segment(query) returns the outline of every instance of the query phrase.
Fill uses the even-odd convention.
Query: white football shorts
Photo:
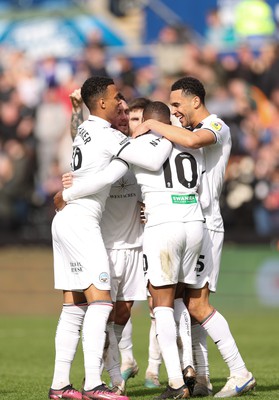
[[[204,228],[203,242],[201,250],[196,269],[197,273],[197,283],[194,285],[189,285],[189,287],[196,289],[203,288],[208,281],[209,287],[210,292],[216,292],[217,285],[220,268],[222,248],[223,248],[224,232],[220,232],[211,230]]]
[[[201,248],[203,235],[203,221],[191,221],[189,222],[171,222],[149,227],[145,227],[143,242],[144,260],[145,264],[144,268],[146,283],[150,282],[154,286],[161,286],[172,285],[180,282],[196,284],[196,272],[195,270]]]
[[[110,290],[110,271],[107,253],[103,241],[98,221],[86,212],[86,208],[70,204],[62,210],[55,215],[52,224],[53,253],[54,257],[54,277],[55,289],[78,291],[86,289],[92,284],[99,290]]]
[[[110,265],[111,281],[111,293],[112,301],[139,301],[146,300],[147,296],[143,268],[143,255],[141,246],[136,248],[126,249],[115,249],[107,250]]]

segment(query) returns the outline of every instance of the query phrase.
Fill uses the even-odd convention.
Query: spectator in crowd
[[[166,25],[160,32],[155,44],[159,51],[149,62],[136,66],[128,56],[120,53],[116,57],[108,51],[100,30],[89,32],[86,46],[72,58],[62,60],[51,55],[36,60],[29,57],[27,53],[11,48],[0,47],[0,111],[0,143],[11,137],[18,138],[18,133],[28,149],[28,156],[33,167],[33,190],[35,195],[30,198],[31,206],[35,201],[35,206],[42,205],[40,178],[41,174],[51,175],[51,171],[44,173],[41,164],[44,160],[39,158],[36,165],[37,141],[33,127],[40,124],[37,119],[44,93],[50,87],[57,86],[57,101],[63,103],[66,109],[62,117],[66,127],[70,116],[70,102],[67,96],[93,73],[106,74],[115,68],[115,73],[122,75],[117,84],[125,86],[124,93],[128,101],[135,97],[143,96],[155,100],[167,101],[167,89],[176,77],[192,74],[204,82],[208,95],[208,108],[218,106],[225,121],[230,125],[233,139],[232,155],[243,157],[251,156],[257,169],[262,144],[276,143],[277,111],[269,110],[277,107],[273,93],[279,85],[278,76],[278,45],[274,39],[273,31],[272,14],[263,0],[239,2],[242,7],[257,5],[266,9],[265,32],[265,40],[259,44],[256,50],[251,43],[246,41],[235,45],[234,54],[222,54],[216,47],[212,53],[206,39],[203,43],[187,26]],[[255,136],[243,132],[251,123],[257,112],[265,119],[260,141],[255,140]],[[60,162],[61,174],[68,169],[69,161],[59,148],[56,158]],[[241,98],[232,90],[239,78],[243,83],[242,88],[243,94]],[[255,196],[247,204],[250,214],[255,216],[254,207],[259,204]],[[165,62],[178,47],[179,61],[174,63],[176,55],[172,59],[172,63]],[[250,218],[249,229],[254,236],[256,219]],[[213,12],[214,25],[220,16],[220,9]],[[254,95],[258,88],[266,96],[266,100],[258,100],[264,96]],[[67,133],[61,139],[66,146],[70,146]],[[234,228],[228,224],[227,235],[234,234]],[[250,112],[246,115],[246,110],[254,106],[254,116]],[[243,145],[248,137],[250,142],[248,147]],[[267,182],[270,178],[269,174],[263,177]],[[207,20],[208,29],[213,25]],[[268,234],[264,240],[270,240]],[[35,225],[32,231],[36,232]],[[226,195],[224,199],[226,205]]]

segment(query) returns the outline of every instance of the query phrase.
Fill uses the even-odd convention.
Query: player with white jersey
[[[251,372],[248,371],[237,347],[226,320],[209,302],[209,293],[216,291],[224,234],[223,220],[220,212],[219,199],[223,183],[226,166],[229,158],[231,146],[230,128],[219,118],[215,114],[210,114],[205,105],[205,89],[200,81],[192,77],[186,77],[178,80],[171,86],[170,102],[172,114],[178,118],[183,128],[174,126],[170,127],[155,120],[147,120],[136,130],[135,137],[150,129],[162,135],[175,143],[192,148],[203,148],[210,192],[210,205],[204,212],[206,221],[205,225],[203,245],[197,267],[197,283],[188,289],[186,293],[188,308],[193,319],[199,323],[192,326],[193,348],[195,357],[197,361],[197,383],[194,390],[194,395],[206,396],[212,394],[212,386],[209,379],[208,357],[207,353],[206,336],[209,335],[217,345],[220,352],[230,371],[230,376],[226,384],[214,397],[221,398],[239,396],[255,387],[256,381]]]
[[[179,351],[180,369],[183,381],[175,381],[180,384],[184,381],[187,387],[188,394],[192,394],[192,388],[195,382],[195,373],[193,366],[191,335],[191,322],[189,313],[183,301],[183,294],[185,286],[196,282],[196,263],[202,240],[203,216],[200,204],[204,207],[208,206],[209,197],[203,157],[203,152],[199,149],[189,149],[175,144],[169,157],[159,171],[155,173],[149,173],[136,166],[134,168],[138,182],[141,187],[147,222],[145,227],[143,247],[145,256],[145,262],[146,278],[153,302],[153,313],[155,317],[155,325],[156,334],[169,377],[169,384],[165,392],[161,394],[160,398],[181,396],[181,389],[174,387],[172,376],[178,377],[178,362],[176,365],[174,354],[178,350],[166,335],[167,327],[171,323],[170,312],[173,312],[173,318],[175,322],[177,339],[183,350]],[[157,118],[162,106],[161,102],[155,102],[144,109],[144,119]],[[173,286],[170,291],[165,287],[169,285]]]
[[[153,298],[157,335],[169,377],[169,384],[166,390],[159,398],[184,398],[189,397],[189,391],[184,382],[176,340],[176,321],[174,317],[174,303],[176,284],[196,283],[196,274],[195,269],[201,246],[204,220],[197,191],[200,184],[203,170],[203,156],[200,150],[189,150],[176,145],[172,150],[169,157],[158,172],[148,172],[141,167],[134,166],[135,173],[142,190],[143,200],[145,204],[148,221],[145,228],[144,237],[145,271],[147,276],[148,288]],[[65,200],[77,195],[84,195],[101,189],[103,185],[110,181],[112,171],[116,171],[115,161],[111,161],[111,167],[83,182],[83,189],[80,183],[73,185],[70,189],[66,189],[63,196]],[[151,112],[163,113],[165,120],[170,120],[170,112],[168,107],[160,102],[153,102],[146,107]],[[177,325],[184,311],[180,303]],[[125,147],[117,155],[125,159]],[[138,137],[136,142],[140,140],[146,140],[150,134]],[[146,154],[142,153],[142,157],[146,158]]]
[[[135,375],[139,370],[132,351],[132,344],[127,336],[123,337],[123,333],[126,328],[131,315],[131,311],[134,301],[146,300],[146,292],[142,265],[143,265],[142,245],[143,225],[140,220],[141,198],[140,188],[132,171],[128,170],[126,174],[112,185],[105,206],[100,225],[105,246],[107,250],[109,260],[111,277],[111,294],[114,304],[113,311],[110,315],[107,326],[107,337],[104,355],[104,367],[108,371],[113,389],[120,394],[125,392],[125,383],[128,378]],[[77,133],[77,128],[83,121],[83,104],[79,88],[70,94],[72,104],[71,135],[74,140]],[[112,126],[128,136],[130,131],[129,118],[129,108],[124,97],[120,94],[121,102],[117,116],[113,121]],[[62,178],[64,188],[72,186],[73,178],[71,173],[65,173]],[[124,346],[121,353],[123,372],[120,368],[120,363],[118,343],[123,339]],[[58,193],[53,201],[57,202]]]
[[[68,398],[89,400],[94,398],[127,400],[127,396],[119,396],[104,385],[101,380],[100,370],[105,340],[105,331],[108,318],[112,310],[112,303],[110,293],[110,272],[107,254],[100,231],[100,221],[110,186],[96,194],[70,201],[66,207],[55,215],[52,225],[54,264],[55,288],[63,290],[63,308],[56,334],[56,350],[55,367],[53,379],[49,394],[49,399]],[[111,127],[111,121],[116,116],[120,103],[119,94],[111,78],[93,77],[86,80],[81,89],[81,96],[90,113],[89,119],[80,126],[73,144],[73,155],[72,166],[77,182],[91,173],[100,171],[106,167],[123,146],[130,148],[126,136]],[[83,327],[83,344],[85,375],[84,389],[82,393],[72,388],[69,382],[71,366],[78,343],[81,327]],[[149,160],[155,157],[155,165],[149,161],[151,169],[158,168],[164,161],[172,146],[167,140],[155,137],[156,146],[147,142],[145,152],[150,151]],[[127,156],[128,162],[131,155],[127,150]],[[131,149],[132,155],[136,152]]]
[[[126,381],[130,378],[134,377],[138,373],[139,369],[137,362],[134,356],[133,350],[132,329],[132,322],[131,318],[129,318],[122,333],[121,339],[119,343],[119,348],[121,355],[121,373],[124,380]],[[132,134],[136,126],[142,123],[142,115],[144,107],[152,100],[142,97],[138,97],[128,102],[129,114],[129,135],[133,135]],[[119,310],[120,312],[123,310]],[[154,385],[151,386],[154,387]]]

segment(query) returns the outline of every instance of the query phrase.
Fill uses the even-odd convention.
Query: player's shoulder
[[[216,138],[216,143],[225,144],[226,142],[230,142],[230,129],[228,125],[220,118],[215,114],[210,114],[209,116],[205,118],[202,122],[202,129],[206,129],[212,131]]]
[[[204,127],[208,127],[206,128],[211,129],[215,132],[229,132],[229,128],[227,124],[219,117],[215,114],[211,114],[203,121]]]
[[[109,128],[110,130],[110,134],[112,135],[119,141],[120,145],[125,144],[125,143],[130,141],[130,138],[128,137],[124,134],[118,130],[114,128]]]

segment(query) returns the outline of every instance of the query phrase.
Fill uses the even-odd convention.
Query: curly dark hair
[[[165,123],[169,123],[170,121],[170,116],[171,116],[169,107],[164,103],[160,101],[151,101],[151,102],[147,104],[143,111],[143,117],[145,120],[151,118]]]
[[[87,107],[89,110],[94,109],[94,104],[95,100],[105,93],[109,85],[113,85],[114,83],[113,79],[106,77],[98,76],[95,76],[88,78],[83,84],[81,88],[81,96],[84,103]]]
[[[200,98],[202,104],[204,104],[205,100],[205,96],[206,94],[205,89],[202,83],[197,79],[193,77],[183,77],[178,80],[172,84],[171,89],[171,91],[180,90],[182,90],[182,93],[186,96],[190,94],[197,96]]]

